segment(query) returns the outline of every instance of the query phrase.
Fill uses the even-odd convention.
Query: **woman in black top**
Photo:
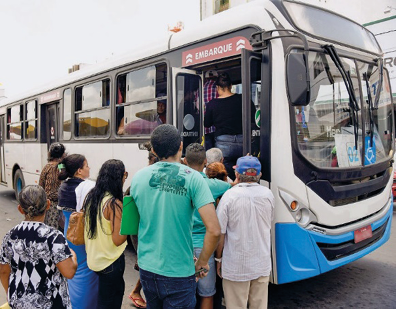
[[[242,96],[239,94],[233,94],[231,91],[231,79],[227,73],[221,73],[216,80],[216,88],[219,95],[218,98],[212,100],[207,104],[204,122],[205,127],[215,126],[215,147],[221,149],[223,153],[225,167],[230,178],[235,179],[235,173],[233,167],[235,165],[238,158],[243,156],[242,118]]]

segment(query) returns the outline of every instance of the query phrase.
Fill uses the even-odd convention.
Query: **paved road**
[[[383,246],[376,251],[355,262],[317,277],[293,283],[276,286],[270,284],[269,293],[269,308],[332,308],[373,308],[377,309],[396,308],[396,214],[394,212],[392,226],[393,230],[390,240]],[[20,222],[23,218],[16,208],[17,204],[12,191],[0,186],[0,240],[7,231]],[[133,268],[136,258],[134,251],[128,246],[126,252],[126,268],[125,273],[126,289],[122,308],[134,308],[127,296],[137,279],[138,274]],[[6,295],[0,286],[0,305],[6,301]]]

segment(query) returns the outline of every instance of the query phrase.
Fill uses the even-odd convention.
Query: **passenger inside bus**
[[[242,116],[242,95],[231,93],[231,88],[232,86],[230,76],[226,73],[220,73],[216,81],[216,88],[219,96],[207,104],[207,107],[204,122],[204,127],[209,127],[213,126],[216,128],[215,135],[215,147],[216,147],[222,150],[224,158],[224,164],[231,179],[235,179],[235,173],[233,168],[238,158],[243,156]]]
[[[127,135],[150,134],[158,125],[166,123],[166,100],[157,100],[157,110],[148,110],[136,113],[135,112],[135,117],[140,118],[125,124],[123,116],[121,120],[118,129],[117,134],[122,135]],[[123,107],[118,108],[123,110]]]

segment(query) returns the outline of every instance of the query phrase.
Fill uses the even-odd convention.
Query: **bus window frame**
[[[164,98],[167,102],[166,111],[166,123],[171,125],[172,121],[172,104],[170,104],[171,96],[169,95],[170,91],[169,89],[171,84],[170,81],[170,64],[168,59],[163,58],[161,59],[156,59],[155,61],[151,61],[142,65],[124,68],[115,74],[114,79],[114,89],[113,93],[114,105],[112,108],[112,113],[114,116],[112,117],[113,123],[111,126],[112,130],[114,130],[114,138],[122,140],[128,139],[129,140],[146,140],[150,138],[151,134],[134,134],[136,135],[128,134],[126,135],[122,134],[118,134],[118,127],[116,127],[117,121],[117,107],[124,107],[157,101],[164,100]],[[154,66],[157,75],[157,66],[162,64],[166,65],[166,95],[161,97],[157,96],[148,99],[125,102],[117,104],[118,98],[118,78],[122,75],[127,75],[132,72],[138,71],[149,67]],[[156,93],[157,89],[156,77],[154,87]]]
[[[113,94],[112,88],[113,80],[110,75],[105,75],[99,77],[95,79],[89,80],[82,84],[77,85],[69,88],[73,90],[72,93],[72,101],[71,112],[72,116],[71,127],[72,132],[71,136],[75,140],[106,140],[110,139],[112,131],[111,130],[112,113],[111,109],[112,101],[112,92]],[[106,135],[77,136],[76,133],[76,115],[78,114],[100,110],[105,110],[110,109],[109,122],[109,129]],[[107,80],[109,81],[109,105],[98,107],[100,108],[93,108],[85,110],[82,109],[77,111],[76,108],[76,92],[80,87],[82,91],[84,86],[90,85],[95,83],[102,82],[102,88],[103,86],[103,82]],[[63,131],[63,122],[62,123],[62,133]],[[63,120],[63,114],[61,119]],[[63,108],[61,112],[63,113]],[[62,135],[63,138],[63,132]]]
[[[4,139],[8,142],[23,142],[24,140],[24,133],[23,135],[24,129],[23,130],[24,124],[24,103],[22,102],[18,102],[18,103],[11,106],[8,106],[6,110],[6,139]],[[11,118],[9,123],[8,121],[8,111],[10,111],[10,119],[11,117],[11,112],[12,108],[16,107],[19,106],[20,110],[20,112],[21,113],[21,106],[22,108],[22,120],[18,121],[20,122],[11,122]],[[10,136],[11,125],[13,124],[17,124],[18,123],[21,125],[21,138],[19,139],[11,139]],[[21,118],[21,114],[20,115],[20,119]]]
[[[73,114],[74,116],[73,103],[73,87],[67,87],[62,90],[61,108],[61,114],[60,118],[61,120],[59,125],[61,130],[58,131],[61,132],[61,136],[60,140],[67,141],[71,140],[74,132],[72,132],[74,127]],[[64,108],[65,104],[65,93],[68,89],[70,92],[70,137],[65,139],[64,134],[64,125],[65,119],[64,121],[65,112]]]
[[[38,100],[36,99],[33,99],[25,101],[24,106],[24,121],[23,119],[24,125],[24,136],[23,140],[31,142],[32,141],[37,141],[38,139],[38,129],[39,125],[38,112],[38,105],[39,107]],[[35,121],[36,122],[35,131],[35,138],[27,138],[26,135],[26,129],[28,128],[29,124],[27,124],[31,121]],[[27,118],[27,114],[28,110],[27,109],[27,105],[32,102],[35,102],[35,118]]]
[[[259,160],[262,166],[262,172],[261,179],[271,183],[271,118],[272,80],[272,61],[265,62],[264,59],[272,59],[272,53],[271,42],[269,42],[268,47],[259,53],[244,49],[243,48],[241,57],[242,59],[241,65],[242,75],[242,93],[244,105],[243,106],[243,119],[247,119],[245,115],[250,115],[251,111],[251,67],[250,69],[251,59],[257,59],[261,56],[261,94],[259,103],[260,109],[261,124],[260,128],[260,156]],[[244,151],[251,152],[251,143],[252,139],[251,132],[251,125],[250,121],[244,121],[243,125],[244,139]]]

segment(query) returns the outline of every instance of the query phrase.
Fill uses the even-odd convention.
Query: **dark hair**
[[[151,165],[159,161],[159,159],[152,151],[152,146],[150,141],[144,143],[144,146],[148,151],[149,152],[148,159],[149,160],[148,165]]]
[[[114,222],[116,208],[123,209],[117,204],[117,200],[122,203],[123,199],[123,178],[125,171],[125,167],[122,161],[114,159],[110,159],[103,164],[99,172],[95,186],[87,195],[84,202],[85,213],[88,233],[88,238],[92,239],[97,237],[97,219],[98,215],[100,223],[102,216],[101,205],[103,199],[106,194],[110,194],[112,197],[108,207],[110,207],[113,213],[113,224]],[[101,224],[102,230],[103,230],[102,223]]]
[[[58,178],[60,180],[64,180],[68,178],[70,178],[74,176],[78,169],[83,168],[84,164],[86,160],[85,156],[84,156],[80,154],[72,154],[67,156],[62,160],[58,166],[59,170],[60,170]]]
[[[59,143],[52,143],[49,149],[48,156],[48,161],[52,161],[52,160],[61,158],[64,155],[65,151],[65,147],[63,144]]]
[[[190,166],[195,166],[203,164],[206,158],[206,155],[205,148],[201,145],[197,143],[192,143],[186,148],[186,152],[185,157],[187,160],[187,164]]]
[[[220,73],[216,80],[216,85],[223,89],[226,88],[231,89],[232,84],[229,75],[226,73]]]
[[[47,204],[47,197],[45,191],[41,186],[37,185],[28,185],[23,188],[19,194],[19,203],[24,212],[27,219],[31,219],[41,215],[45,212]]]
[[[178,152],[180,147],[181,142],[181,138],[179,133],[176,128],[172,125],[168,124],[164,124],[155,128],[151,136],[151,144],[154,151],[160,159],[166,159],[169,157],[175,156]]]
[[[225,181],[227,181],[227,172],[225,167],[223,163],[217,162],[213,162],[206,167],[206,174],[208,177],[209,178],[213,178]]]

